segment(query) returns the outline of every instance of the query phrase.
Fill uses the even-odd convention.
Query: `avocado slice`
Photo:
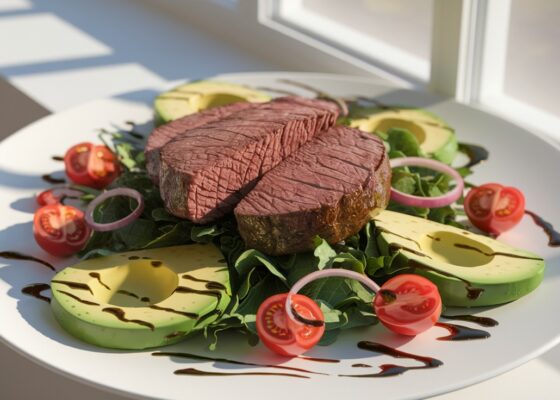
[[[121,349],[142,349],[175,343],[191,332],[201,329],[218,318],[230,301],[231,292],[227,265],[219,249],[211,244],[193,244],[181,246],[128,252],[87,260],[61,270],[51,281],[52,296],[51,307],[55,317],[62,327],[79,339],[98,346]]]
[[[382,109],[378,108],[372,108],[368,109],[360,109],[355,118],[350,118],[350,126],[357,128],[363,131],[372,133],[379,132],[387,133],[390,128],[399,128],[408,130],[415,136],[419,143],[422,151],[428,156],[448,164],[452,162],[457,153],[458,145],[454,131],[443,121],[433,114],[421,109],[401,108]]]
[[[188,83],[177,87],[169,91],[162,93],[156,97],[154,104],[156,125],[160,125],[171,121],[206,109],[243,101],[254,102],[265,102],[270,100],[270,96],[262,92],[240,85],[224,82],[205,80],[201,80]]]
[[[387,255],[396,255],[394,262],[396,267],[425,276],[437,285],[445,305],[467,307],[497,305],[515,300],[534,290],[542,282],[545,265],[544,260],[533,253],[507,245],[491,238],[428,220],[385,210],[374,216],[377,244],[381,253]]]

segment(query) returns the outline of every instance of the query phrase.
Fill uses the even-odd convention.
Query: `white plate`
[[[533,293],[513,303],[487,310],[481,314],[497,319],[501,325],[489,329],[492,335],[491,339],[466,342],[442,342],[434,339],[447,332],[438,327],[412,340],[398,337],[379,327],[348,332],[334,346],[314,348],[310,356],[342,359],[341,364],[325,364],[294,360],[286,364],[328,373],[332,376],[314,376],[310,379],[259,376],[221,377],[191,377],[174,375],[172,371],[189,365],[208,370],[222,371],[226,368],[238,371],[266,370],[220,364],[217,370],[213,364],[150,356],[150,352],[125,352],[100,349],[76,340],[59,327],[46,304],[19,293],[22,286],[35,282],[48,282],[52,275],[50,271],[34,263],[0,260],[0,336],[2,340],[25,355],[49,368],[85,382],[123,393],[170,399],[189,398],[200,399],[232,398],[259,399],[264,395],[269,399],[284,399],[288,396],[327,399],[376,397],[386,399],[414,398],[430,396],[473,384],[511,369],[546,351],[560,340],[560,328],[557,307],[560,302],[560,250],[546,247],[547,237],[526,217],[521,225],[499,239],[545,256],[548,266],[543,284]],[[514,185],[526,194],[528,206],[560,228],[560,215],[556,196],[560,191],[560,180],[556,177],[560,167],[560,153],[557,147],[512,124],[478,110],[429,94],[379,86],[365,79],[330,75],[265,73],[230,75],[226,79],[256,86],[294,88],[277,83],[277,77],[287,77],[310,84],[332,94],[377,96],[382,102],[420,106],[439,114],[456,129],[459,140],[483,145],[490,150],[490,160],[477,168],[472,180],[478,183],[493,181]],[[90,103],[43,119],[21,130],[0,145],[0,250],[14,250],[32,254],[54,262],[60,268],[74,261],[48,258],[34,243],[31,228],[34,194],[47,186],[39,177],[43,174],[63,169],[61,163],[51,160],[51,155],[61,155],[69,145],[86,140],[95,140],[97,129],[130,120],[144,122],[151,119],[150,103],[157,91],[142,91]],[[438,369],[412,371],[397,377],[378,379],[340,378],[337,374],[366,372],[350,367],[353,362],[364,362],[374,365],[395,362],[393,358],[363,352],[356,348],[357,341],[365,339],[378,341],[405,351],[437,358],[445,363]],[[232,337],[221,343],[216,355],[261,362],[278,362],[264,347],[250,348],[240,338]],[[207,353],[202,340],[188,340],[165,350]],[[416,365],[412,360],[397,360],[400,365]]]

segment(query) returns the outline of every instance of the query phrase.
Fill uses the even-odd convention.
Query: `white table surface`
[[[147,4],[130,0],[95,0],[0,0],[0,73],[19,89],[51,111],[56,112],[93,99],[112,95],[120,92],[138,90],[185,78],[194,78],[229,72],[274,70],[285,69],[258,56],[231,46],[219,38],[189,26],[179,19]],[[96,399],[117,400],[124,398],[58,375],[26,359],[0,343],[0,399],[30,399],[55,400],[75,398],[82,400]],[[437,397],[438,400],[484,399],[490,398],[526,399],[530,398],[549,399],[560,399],[560,345],[544,355],[512,371],[477,385]]]

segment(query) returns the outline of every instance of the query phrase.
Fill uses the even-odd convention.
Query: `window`
[[[185,17],[195,24],[200,24],[239,46],[249,48],[272,61],[282,69],[368,75],[380,81],[418,88],[452,96],[460,101],[480,107],[560,139],[560,78],[557,72],[560,61],[560,0],[268,0],[215,0],[209,2],[184,2],[165,0],[164,4],[182,9]]]
[[[551,113],[560,114],[560,26],[558,22],[560,15],[560,2],[556,0],[534,0],[530,1],[512,0],[504,83],[504,93],[515,98],[533,105]]]
[[[360,0],[351,2],[336,0],[291,0],[278,2],[276,17],[281,21],[296,27],[338,48],[346,51],[361,59],[386,69],[393,74],[406,78],[413,82],[427,83],[430,75],[430,63],[432,0]]]

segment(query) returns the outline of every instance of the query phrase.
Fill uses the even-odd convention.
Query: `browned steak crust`
[[[337,126],[319,134],[263,177],[255,187],[238,205],[234,211],[238,224],[239,231],[248,248],[254,248],[270,255],[281,255],[311,250],[314,236],[320,236],[333,245],[358,232],[369,219],[369,212],[375,208],[385,208],[389,200],[391,171],[383,142],[376,136],[343,126]]]

